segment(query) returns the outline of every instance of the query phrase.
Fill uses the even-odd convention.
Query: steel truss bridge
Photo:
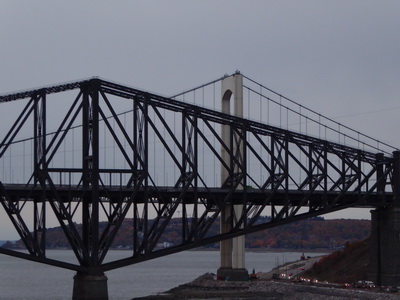
[[[339,129],[320,123],[322,115],[313,118],[304,114],[308,110],[299,104],[295,110],[280,101],[293,104],[290,99],[276,93],[261,85],[250,87],[256,83],[245,76],[248,83],[245,87],[248,97],[247,116],[242,118],[221,112],[203,101],[215,97],[215,86],[221,79],[173,97],[166,97],[96,78],[46,87],[0,96],[2,119],[2,128],[0,132],[0,199],[4,215],[7,214],[26,247],[27,253],[0,248],[0,253],[44,263],[88,274],[100,274],[106,271],[295,221],[351,207],[392,207],[399,192],[399,154],[395,148],[387,150],[366,143],[361,138],[367,137],[356,131],[356,139],[344,132],[345,126],[339,124]],[[55,260],[46,256],[46,230],[50,223],[61,227],[76,257],[76,263]],[[106,256],[123,222],[129,217],[133,230],[131,249],[125,259],[107,262]],[[180,244],[160,249],[156,247],[172,220],[180,222],[182,234]],[[210,229],[218,221],[225,206],[232,206],[232,229],[225,233],[211,234]],[[229,127],[230,143],[225,143],[221,137],[222,126]],[[280,120],[272,120],[278,114],[267,111],[274,105],[279,107]],[[270,120],[254,120],[253,111],[263,117],[269,115]],[[191,95],[197,95],[200,104],[186,100]],[[325,133],[330,130],[339,138],[335,142]],[[229,175],[223,182],[220,174],[221,166]],[[291,128],[293,113],[300,130]],[[221,150],[229,154],[229,161],[222,159]],[[270,220],[262,223],[259,216],[271,216]],[[235,214],[234,206],[242,207],[241,214]],[[314,125],[316,131],[309,133]],[[212,92],[205,91],[210,86]]]

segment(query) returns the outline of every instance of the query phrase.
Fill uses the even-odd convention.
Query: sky
[[[332,0],[274,1],[270,0],[138,1],[75,1],[29,1],[1,0],[0,5],[0,94],[95,76],[164,95],[173,95],[177,93],[232,73],[237,70],[260,83],[322,114],[396,147],[400,147],[400,139],[396,133],[400,124],[400,83],[400,1],[394,0],[377,1],[371,0]],[[357,210],[349,213],[341,213],[341,217],[369,218],[369,212]]]

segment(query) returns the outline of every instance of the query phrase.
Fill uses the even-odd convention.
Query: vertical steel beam
[[[41,90],[38,95],[34,97],[34,143],[34,178],[35,184],[39,181],[43,188],[45,184],[43,181],[43,172],[45,172],[47,164],[46,159],[46,95],[44,90]]]
[[[139,139],[139,135],[141,138],[141,126],[139,126],[139,111],[138,106],[136,101],[134,99],[133,104],[133,110],[132,114],[133,118],[132,122],[133,130],[133,144],[137,151],[133,151],[133,162],[134,168],[133,173],[134,171],[132,184],[136,187],[137,181],[138,176],[139,176],[138,172],[138,168],[139,162],[138,164],[140,150],[139,146],[140,144]],[[141,221],[140,221],[138,204],[134,201],[133,206],[134,206],[133,211],[133,253],[135,253],[139,247],[139,230],[141,226]]]
[[[375,155],[376,163],[376,173],[377,187],[377,191],[380,196],[384,191],[385,187],[385,181],[383,180],[382,179],[384,175],[384,164],[383,160],[384,158],[384,154],[382,153],[378,153]]]
[[[99,168],[99,105],[99,86],[95,80],[96,85],[93,92],[92,97],[92,118],[91,120],[92,124],[91,128],[92,138],[91,144],[92,152],[92,168],[91,172],[92,202],[92,214],[91,218],[92,222],[91,224],[92,238],[92,259],[93,263],[98,264],[99,244],[99,201],[100,203],[99,195],[99,183],[100,179]]]
[[[83,172],[82,182],[85,192],[83,197],[82,210],[82,227],[83,251],[87,252],[90,261],[86,262],[90,268],[98,264],[99,244],[99,165],[99,84],[98,80],[91,80],[89,84],[84,86],[82,101],[83,101],[82,112],[82,174]]]
[[[187,116],[183,111],[182,115],[181,124],[182,148],[183,150],[181,154],[181,161],[180,179],[177,180],[181,182],[182,188],[186,183],[186,174],[191,171],[185,169],[188,168],[189,164],[188,160],[190,156],[190,128],[189,121],[185,118],[190,118],[190,116]],[[182,209],[182,217],[181,228],[182,242],[186,240],[186,220],[185,216],[186,212],[186,209]],[[183,202],[181,207],[185,208],[185,204]]]
[[[82,183],[83,187],[87,190],[90,184],[90,170],[91,166],[90,147],[90,110],[89,91],[87,86],[85,86],[85,90],[83,90],[82,99]],[[91,239],[90,224],[91,223],[90,216],[90,207],[91,209],[90,197],[86,193],[83,194],[82,205],[82,236],[83,248],[82,250],[86,255],[83,256],[90,260],[90,243]],[[85,260],[84,263],[89,267],[90,262]]]
[[[194,182],[193,182],[195,190],[194,199],[194,204],[192,216],[191,221],[192,219],[192,228],[197,228],[198,216],[198,195],[197,190],[198,192],[199,170],[199,164],[198,160],[199,156],[199,146],[198,139],[199,135],[198,120],[198,116],[199,112],[197,110],[196,113],[194,117],[194,124],[195,122],[194,131],[194,160],[193,158],[194,169],[193,171],[195,175]],[[193,238],[196,238],[197,232],[196,230],[195,232],[195,237]]]
[[[35,249],[36,255],[44,257],[45,253],[46,218],[46,184],[47,170],[46,147],[46,93],[43,88],[34,98],[34,109],[33,113],[34,117],[34,159],[34,184],[40,183],[41,189],[41,194],[39,198],[37,196],[34,200],[33,236],[35,243]]]
[[[143,240],[146,244],[149,231],[149,123],[148,119],[149,115],[149,101],[150,99],[147,95],[145,98],[143,115],[142,116],[143,120],[142,137],[143,142],[142,147],[143,147],[142,151],[143,159],[143,171],[145,175],[144,184],[144,189],[145,191],[144,196],[145,200],[144,213],[144,232],[143,230],[144,238]],[[142,249],[146,249],[146,245],[142,245]]]
[[[270,140],[270,147],[271,151],[270,158],[270,172],[269,177],[271,180],[271,190],[275,190],[275,167],[276,169],[275,160],[275,136],[273,135],[271,135]],[[271,220],[274,221],[277,213],[274,203],[272,201],[271,206]]]
[[[393,154],[393,175],[392,179],[393,189],[393,197],[394,207],[399,208],[400,206],[400,151],[394,151]]]
[[[327,194],[328,190],[328,153],[327,146],[328,145],[324,144],[323,149],[323,173],[324,181],[323,185],[324,185],[323,191],[324,197],[324,201],[323,205],[326,206],[327,206],[328,202],[328,198]]]
[[[288,217],[289,215],[289,200],[290,202],[289,195],[289,150],[289,135],[287,132],[285,135],[285,139],[284,148],[285,146],[284,153],[285,157],[284,162],[285,186],[285,212],[285,217]]]
[[[143,107],[141,111],[137,105],[136,116],[138,124],[138,133],[136,142],[138,146],[137,151],[141,157],[143,172],[145,177],[143,182],[144,194],[143,196],[144,200],[142,218],[143,218],[142,223],[143,223],[142,228],[143,237],[140,244],[136,254],[139,254],[147,248],[147,244],[149,232],[149,166],[149,155],[148,151],[149,135],[149,120],[148,122],[149,114],[149,97],[145,95],[143,103]],[[139,157],[136,158],[139,160]]]

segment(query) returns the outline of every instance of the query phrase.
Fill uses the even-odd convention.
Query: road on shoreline
[[[263,272],[257,273],[257,277],[261,279],[272,279],[273,275],[277,273],[280,278],[285,278],[296,277],[301,276],[302,273],[308,270],[317,262],[322,258],[327,255],[323,255],[321,256],[313,257],[284,264],[277,267],[268,272]]]

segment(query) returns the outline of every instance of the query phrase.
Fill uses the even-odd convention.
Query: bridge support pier
[[[381,208],[371,211],[371,234],[370,257],[370,262],[368,278],[379,285],[398,285],[400,281],[400,200],[400,151],[393,151],[393,157],[394,161],[393,166],[392,182],[393,188],[393,199],[394,203],[392,207]],[[378,191],[382,191],[384,187],[383,188],[382,184],[378,186]]]
[[[108,296],[107,277],[102,273],[94,275],[90,274],[82,273],[78,272],[74,277],[73,294],[72,300],[109,300]]]
[[[400,281],[400,212],[400,208],[395,207],[393,208],[382,208],[371,211],[371,235],[370,254],[369,279],[379,285],[398,285]]]
[[[248,272],[245,268],[245,237],[242,236],[220,242],[221,265],[217,272],[217,277],[222,280],[227,279],[238,281],[248,280],[249,276]],[[222,104],[222,112],[229,114],[231,113],[231,105],[230,101],[233,94],[233,115],[243,117],[243,76],[238,72],[234,75],[223,79],[221,86]],[[242,161],[244,156],[243,143],[238,142],[231,134],[229,125],[222,125],[221,137],[225,144],[231,146],[231,154],[223,146],[221,150],[221,155],[224,161],[231,169],[229,170],[221,165],[221,183],[223,183],[234,173],[241,173],[243,167],[233,160],[234,153]],[[243,209],[243,205],[227,204],[221,214],[221,219],[220,232],[225,233],[230,232],[235,224],[235,219],[237,220],[242,215]],[[242,189],[246,182],[242,181],[238,184],[237,189]]]
[[[220,267],[217,271],[217,278],[221,280],[244,281],[249,280],[249,274],[245,266],[245,246],[244,235],[236,238],[225,240],[220,242],[220,257],[221,263]],[[232,225],[231,206],[226,206],[221,215],[221,233],[228,232],[231,230]],[[236,211],[240,207],[235,207]]]

